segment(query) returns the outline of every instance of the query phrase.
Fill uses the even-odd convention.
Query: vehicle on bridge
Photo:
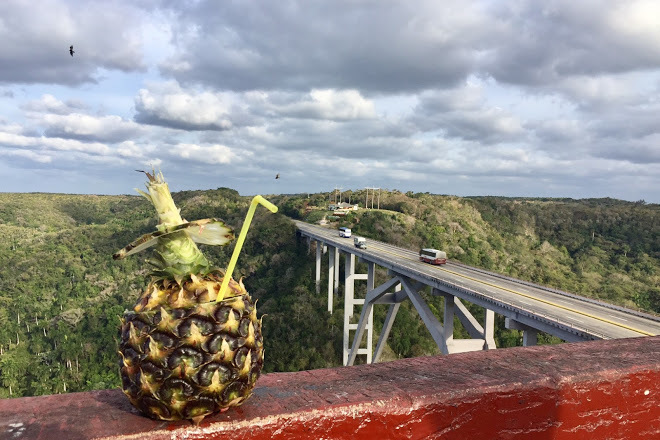
[[[351,237],[351,228],[341,227],[339,229],[339,235],[340,237],[349,238]]]
[[[364,237],[355,237],[354,239],[354,243],[355,247],[362,249],[367,249],[366,240]]]
[[[446,264],[447,260],[446,256],[446,252],[430,248],[420,249],[419,255],[421,261],[437,265]]]

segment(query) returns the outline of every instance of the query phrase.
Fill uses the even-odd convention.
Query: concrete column
[[[316,241],[316,268],[315,275],[316,293],[319,294],[320,292],[320,286],[321,264],[321,257],[323,244],[319,241]]]
[[[370,261],[368,263],[367,290],[368,291],[373,290],[375,286],[375,263]]]
[[[357,324],[353,325],[350,322],[353,315],[355,299],[354,296],[354,283],[355,255],[351,254],[347,254],[345,257],[344,292],[344,324],[343,347],[343,365],[347,365],[350,349],[350,331],[353,327],[357,327]]]
[[[370,307],[366,329],[367,331],[367,350],[366,354],[367,358],[366,363],[372,363],[373,355],[373,307]],[[368,262],[367,287],[367,292],[374,289],[375,285],[375,262]],[[367,304],[364,304],[363,307],[367,307]]]
[[[336,295],[338,294],[339,282],[339,264],[340,266],[339,250],[338,248],[334,248],[334,255],[335,255],[334,259],[335,263],[334,270],[334,289],[333,293]]]
[[[350,311],[350,317],[352,317],[354,310],[353,311],[354,303],[354,284],[355,276],[355,254],[345,254],[345,263],[344,284],[345,292],[346,294],[350,293],[351,302]]]
[[[521,330],[523,333],[523,346],[532,346],[537,345],[537,340],[538,330],[529,326],[512,319],[506,317],[505,322],[505,327],[508,329],[512,329]]]
[[[537,338],[538,332],[536,329],[530,328],[526,328],[528,329],[523,330],[523,346],[533,346],[537,345]]]
[[[336,248],[331,247],[329,253],[328,251],[329,256],[328,279],[328,310],[332,315],[333,309],[333,302],[334,282],[333,284],[334,279],[335,265],[339,263],[336,259]]]
[[[367,333],[366,362],[369,363],[373,363],[373,307],[370,307],[369,312],[367,324]]]
[[[448,350],[453,341],[454,310],[454,295],[444,295],[444,305],[443,328],[443,335],[445,343],[444,345],[446,346]],[[443,354],[449,354],[448,352]]]
[[[485,309],[484,326],[484,337],[485,341],[484,346],[484,350],[493,349],[497,348],[495,343],[494,336],[494,327],[495,315],[494,311],[489,309]]]

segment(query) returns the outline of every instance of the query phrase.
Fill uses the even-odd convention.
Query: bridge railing
[[[468,292],[472,295],[477,295],[494,303],[504,305],[509,307],[513,310],[526,313],[529,318],[536,319],[544,319],[549,322],[553,323],[558,326],[574,330],[587,335],[590,335],[598,339],[611,339],[601,332],[596,332],[585,327],[577,325],[571,322],[566,322],[564,319],[557,315],[549,314],[543,312],[533,311],[522,305],[515,304],[489,294],[481,292],[476,292],[464,286],[461,286],[462,289]]]
[[[513,281],[522,285],[528,286],[540,289],[570,298],[598,305],[612,310],[621,311],[631,314],[660,322],[660,316],[654,315],[634,306],[623,307],[593,298],[577,295],[572,293],[527,281],[514,278],[504,275],[471,266],[452,260],[451,263],[458,266],[470,269],[471,270],[509,281]]]

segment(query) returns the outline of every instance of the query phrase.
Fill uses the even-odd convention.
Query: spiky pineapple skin
[[[152,281],[136,304],[134,310],[125,312],[121,323],[119,352],[122,388],[134,406],[151,418],[163,420],[197,419],[232,406],[240,405],[250,396],[262,369],[264,355],[261,322],[256,316],[256,307],[241,282],[230,280],[228,292],[223,301],[215,302],[224,274],[218,271],[203,277],[189,277],[178,282],[166,279]]]

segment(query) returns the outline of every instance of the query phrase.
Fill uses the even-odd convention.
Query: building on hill
[[[357,204],[352,204],[344,202],[340,202],[342,203],[337,203],[329,204],[328,206],[328,210],[332,211],[341,210],[358,210],[359,208]]]

